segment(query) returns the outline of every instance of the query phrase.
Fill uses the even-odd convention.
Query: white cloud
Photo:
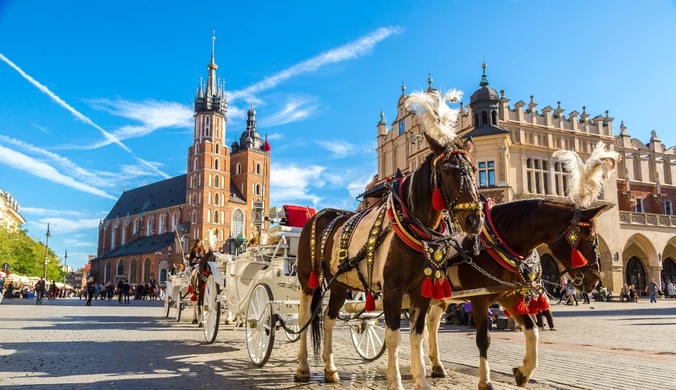
[[[35,123],[31,123],[32,126],[38,129],[42,132],[46,134],[51,134],[51,133],[47,127],[42,126]]]
[[[132,151],[112,134],[108,132],[71,106],[55,94],[44,85],[39,82],[25,72],[0,52],[0,59],[16,71],[25,79],[34,86],[49,97],[59,105],[67,110],[77,118],[85,123],[90,125],[100,131],[104,136],[105,140],[109,143],[114,143],[118,145],[128,152]]]
[[[86,215],[86,213],[80,211],[60,210],[50,209],[31,207],[21,207],[20,212],[28,214],[35,214],[40,215],[44,217],[61,216],[66,216],[81,217]]]
[[[272,204],[279,204],[290,203],[303,204],[309,201],[314,205],[320,202],[322,198],[317,195],[312,193],[312,188],[319,188],[325,183],[319,179],[326,167],[313,165],[307,166],[300,166],[293,164],[272,164],[271,166],[271,189],[270,191]]]
[[[358,58],[369,53],[377,44],[392,35],[402,32],[401,27],[381,27],[345,45],[327,51],[307,60],[301,62],[268,77],[261,81],[241,90],[233,91],[228,95],[230,100],[235,100],[242,97],[248,97],[262,91],[270,89],[275,87],[279,84],[295,76],[306,73],[315,71],[326,65]]]
[[[65,244],[70,247],[97,247],[97,243],[78,240],[78,239],[71,238],[67,238],[62,241],[64,245]]]
[[[280,133],[273,133],[268,135],[268,140],[280,140],[284,138],[284,134]]]
[[[78,181],[72,177],[62,174],[53,167],[41,161],[36,160],[31,157],[0,145],[0,153],[3,157],[0,162],[12,168],[21,170],[33,175],[55,183],[70,187],[80,191],[115,200],[116,198],[104,191],[93,186]]]
[[[373,180],[373,175],[365,175],[357,178],[348,183],[347,189],[352,199],[355,199],[357,196],[365,191],[365,187]]]
[[[276,126],[295,122],[306,119],[318,111],[318,106],[311,102],[316,99],[304,98],[291,98],[282,109],[267,117],[262,117],[259,127],[263,128]]]
[[[47,224],[50,224],[50,232],[55,235],[74,232],[74,231],[97,229],[99,225],[100,219],[95,218],[70,219],[55,217],[50,217],[46,218],[42,218],[37,221],[30,221],[29,224],[42,227]]]
[[[319,146],[331,152],[330,158],[337,159],[348,157],[357,154],[361,152],[361,149],[357,146],[346,141],[342,140],[335,139],[333,140],[323,140],[315,141]]]

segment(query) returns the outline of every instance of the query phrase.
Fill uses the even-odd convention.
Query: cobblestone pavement
[[[33,301],[5,300],[0,307],[0,387],[20,389],[115,389],[198,389],[209,388],[232,389],[385,389],[386,357],[372,363],[364,363],[353,350],[346,328],[338,328],[335,342],[336,363],[341,373],[342,384],[323,384],[321,359],[314,360],[312,381],[307,384],[293,383],[292,377],[295,370],[297,345],[287,342],[283,335],[278,335],[270,362],[262,369],[252,368],[247,355],[243,331],[222,326],[215,344],[204,344],[201,331],[189,323],[188,311],[180,323],[161,318],[161,302],[134,302],[124,307],[115,301],[94,301],[94,306],[86,308],[81,300],[45,301],[44,306],[35,306]],[[671,389],[676,387],[676,303],[662,300],[658,303],[595,303],[576,307],[554,306],[557,332],[542,331],[540,345],[540,364],[528,386],[533,389]],[[449,372],[449,378],[428,380],[434,389],[477,389],[478,354],[471,329],[444,325],[440,339],[441,356]],[[519,365],[524,353],[523,335],[518,332],[493,331],[489,357],[495,389],[515,389],[510,368]],[[405,388],[413,388],[409,370],[408,338],[403,336],[401,365]]]

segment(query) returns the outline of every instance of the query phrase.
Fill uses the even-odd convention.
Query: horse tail
[[[321,285],[314,290],[310,310],[311,315],[313,315],[311,327],[312,340],[313,350],[315,355],[319,354],[321,350],[322,332],[322,316],[321,309],[317,306],[321,306],[322,300],[322,290]],[[315,316],[315,311],[319,311]]]

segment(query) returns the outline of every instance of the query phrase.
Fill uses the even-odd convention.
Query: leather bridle
[[[601,279],[604,274],[596,268],[600,263],[600,256],[598,235],[595,235],[593,244],[595,259],[580,267],[569,266],[559,273],[559,278],[567,273],[572,276],[574,285],[579,286],[584,282],[584,274],[580,271],[586,271]],[[573,232],[577,232],[579,235],[580,228],[591,229],[593,226],[592,222],[588,221],[580,221],[581,208],[575,207],[573,214],[573,218],[569,227],[560,235],[549,243],[547,244],[551,247],[554,244],[563,239],[567,239],[566,240],[573,250],[579,243],[579,241],[573,245],[570,240],[565,238]]]

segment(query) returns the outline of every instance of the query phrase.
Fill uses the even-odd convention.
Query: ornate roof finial
[[[215,46],[215,30],[212,30],[212,46],[211,59],[211,63],[214,64]]]
[[[254,99],[252,95],[250,98],[250,108],[253,109],[254,107]]]
[[[586,114],[586,106],[581,107],[583,108],[583,113],[581,114]]]
[[[484,88],[488,86],[489,84],[488,79],[487,81],[486,69],[487,65],[485,62],[485,58],[484,61],[482,64],[482,78],[480,84],[479,84],[481,88]]]
[[[559,101],[557,101],[557,109],[560,109],[561,107],[561,102]]]
[[[431,76],[431,73],[428,73],[428,80],[427,78],[428,87],[432,88],[431,87],[433,80]]]
[[[384,114],[382,108],[381,108],[379,116],[380,116],[381,122],[384,121]]]
[[[530,103],[534,103],[534,95],[530,95]]]
[[[406,87],[404,82],[402,80],[401,90],[403,96],[405,93]]]

